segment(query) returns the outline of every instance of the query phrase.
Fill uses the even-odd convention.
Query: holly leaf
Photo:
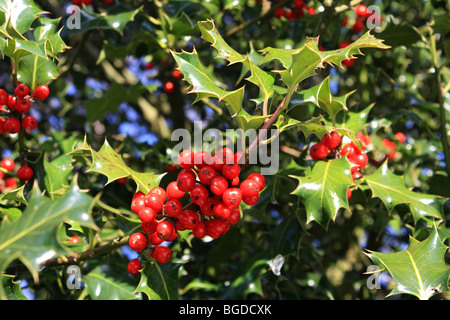
[[[303,133],[306,139],[312,134],[314,134],[320,138],[326,133],[328,133],[325,123],[322,117],[318,117],[310,119],[305,121],[301,121],[293,118],[284,113],[281,113],[277,120],[274,124],[278,129],[281,132],[294,128],[299,128]]]
[[[36,87],[41,84],[47,84],[51,81],[57,78],[58,74],[57,66],[55,62],[36,54],[32,55],[27,55],[23,57],[20,61],[20,66],[17,78],[21,82],[27,84],[30,88],[32,93]]]
[[[146,294],[150,300],[178,300],[178,272],[181,265],[165,264],[160,264],[150,260],[146,265],[143,271],[140,272],[141,276],[139,284],[136,288],[136,292],[141,292]]]
[[[396,175],[389,170],[387,161],[373,174],[365,176],[365,181],[372,192],[372,197],[376,197],[380,199],[386,207],[390,214],[397,205],[402,204],[409,206],[415,222],[417,222],[420,218],[428,216],[440,219],[444,219],[443,212],[443,206],[447,199],[443,197],[429,194],[425,194],[411,191],[405,185],[402,176]]]
[[[440,238],[435,224],[431,233],[424,241],[419,241],[411,237],[408,249],[394,253],[382,253],[368,250],[366,254],[380,269],[380,271],[388,271],[394,280],[395,286],[388,296],[403,293],[413,295],[422,300],[426,300],[437,293],[449,290],[448,284],[450,275],[450,269],[445,262],[445,254],[448,248]]]
[[[290,177],[297,179],[299,183],[296,189],[291,194],[297,195],[304,205],[306,210],[307,218],[306,224],[315,221],[327,229],[330,220],[334,220],[340,208],[349,209],[347,194],[347,188],[353,185],[350,170],[352,164],[344,157],[338,159],[316,162],[312,170],[302,177],[291,175]]]
[[[92,157],[92,162],[90,167],[86,172],[96,172],[105,175],[108,179],[106,185],[120,178],[128,178],[134,180],[137,185],[137,191],[141,191],[147,194],[153,187],[158,185],[164,174],[144,173],[137,172],[130,168],[124,161],[120,155],[115,152],[106,139],[104,143],[99,151],[96,151],[90,148],[90,152]],[[83,150],[86,151],[85,146],[82,146]]]
[[[5,293],[8,300],[28,300],[24,294],[22,292],[20,285],[20,281],[21,280],[17,281],[14,280],[16,276],[14,275],[3,274],[0,276],[3,287],[5,289]]]
[[[12,223],[2,223],[0,226],[0,271],[4,271],[13,260],[19,259],[30,271],[36,282],[38,278],[38,270],[43,262],[65,252],[58,243],[55,235],[56,229],[62,222],[72,220],[77,222],[84,226],[92,228],[97,228],[90,215],[90,211],[92,200],[88,195],[80,190],[76,184],[73,184],[68,192],[63,196],[55,200],[51,200],[41,194],[37,185],[33,189],[28,205],[24,211],[21,218]],[[4,289],[0,287],[0,297]]]

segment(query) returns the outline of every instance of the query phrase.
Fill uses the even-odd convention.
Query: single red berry
[[[347,158],[349,158],[353,157],[357,153],[355,149],[351,143],[348,143],[343,146],[341,150],[341,156],[347,156]]]
[[[142,269],[142,265],[140,261],[137,259],[133,259],[129,261],[128,266],[127,268],[129,273],[133,275],[139,274],[140,270]]]
[[[177,177],[177,185],[180,191],[189,192],[195,186],[196,180],[191,174],[187,173],[180,173]]]
[[[163,91],[168,94],[173,93],[175,89],[175,86],[173,82],[169,81],[165,83],[163,87]]]
[[[7,92],[5,90],[1,89],[0,90],[0,106],[6,105],[8,104],[9,96]]]
[[[160,263],[164,263],[162,264],[169,262],[171,259],[172,252],[171,252],[170,248],[163,246],[157,246],[151,254],[151,256],[155,259]]]
[[[354,172],[352,175],[352,179],[354,180],[358,179],[362,177],[362,174],[358,171]]]
[[[47,85],[39,85],[34,91],[33,96],[35,99],[40,100],[45,100],[49,95],[49,89]]]
[[[209,165],[202,167],[198,172],[198,177],[201,183],[205,184],[206,185],[210,185],[212,179],[217,176],[217,171],[211,166],[207,166]]]
[[[259,185],[261,191],[265,186],[265,178],[262,174],[258,173],[253,173],[249,175],[247,179],[253,180],[257,182]]]
[[[165,200],[166,198],[166,192],[163,187],[155,186],[157,187],[153,187],[149,192],[149,193],[154,194],[155,194],[159,195],[161,199]]]
[[[160,195],[155,193],[151,193],[149,192],[146,197],[145,200],[145,206],[153,209],[157,212],[160,212],[162,209],[164,205],[165,201],[165,196],[164,198]]]
[[[19,132],[21,127],[19,120],[15,119],[17,118],[10,117],[12,118],[7,119],[4,126],[5,130],[11,134],[13,134]]]
[[[182,75],[180,71],[178,70],[174,70],[172,73],[172,77],[179,80],[180,79],[182,78]]]
[[[242,200],[245,204],[250,205],[255,205],[258,201],[259,199],[259,195],[255,195],[253,196],[243,196]]]
[[[159,222],[156,228],[156,232],[159,238],[165,241],[166,241],[172,238],[173,234],[175,231],[173,224],[166,220],[164,221]]]
[[[125,177],[121,177],[123,178],[118,178],[116,181],[117,183],[121,185],[125,185],[128,179]]]
[[[0,118],[0,134],[3,134],[7,132],[6,128],[5,130],[5,125],[6,119],[2,118]]]
[[[38,123],[36,119],[32,116],[30,115],[26,115],[22,120],[22,126],[28,134],[29,133],[30,133],[37,127]],[[126,182],[126,177],[125,180]]]
[[[132,200],[131,205],[131,211],[135,213],[135,214],[139,214],[140,210],[141,210],[145,207],[145,203],[146,199],[145,194],[141,193],[138,193],[138,195],[135,195]]]
[[[13,170],[15,166],[15,162],[13,160],[9,158],[6,158],[2,160],[0,166],[6,170],[8,171],[12,171]]]
[[[362,4],[358,5],[354,8],[355,13],[359,16],[361,17],[365,17],[367,15],[368,9],[365,5],[360,5]]]
[[[359,18],[356,18],[355,22],[352,27],[353,31],[356,33],[358,33],[364,30],[364,23],[361,18],[357,17]]]
[[[237,151],[234,155],[234,163],[241,164],[239,165],[244,165],[245,163],[245,155],[243,151]]]
[[[167,201],[164,206],[164,212],[168,215],[172,217],[177,217],[182,211],[182,205],[180,201],[176,199],[171,199]]]
[[[394,133],[396,134],[394,135],[397,140],[401,143],[404,143],[406,141],[406,137],[404,133],[400,132],[396,132],[398,133]]]
[[[19,179],[20,180],[26,181],[30,180],[33,176],[33,171],[29,166],[25,165],[24,164],[17,172],[17,176]]]
[[[138,214],[139,219],[143,222],[150,222],[156,219],[156,210],[150,207],[145,207],[141,209]]]
[[[144,234],[139,232],[135,233],[133,233],[130,237],[128,242],[131,249],[137,252],[141,251],[142,250],[146,247],[147,243],[147,240]]]
[[[231,181],[231,185],[234,186],[238,186],[240,184],[240,180],[239,176],[237,176]]]
[[[204,222],[203,221],[199,221],[197,225],[192,231],[193,236],[200,239],[204,238],[206,235],[206,227]]]
[[[148,242],[153,245],[156,246],[161,244],[164,240],[158,237],[158,235],[156,231],[152,233],[148,236]]]
[[[214,216],[214,210],[213,212],[214,207],[219,201],[219,199],[213,197],[209,197],[200,207],[201,212],[205,215],[208,216]]]
[[[361,168],[363,168],[367,165],[368,161],[368,156],[364,153],[360,153],[358,154],[351,156],[353,157],[348,157],[348,160],[357,165]]]
[[[168,164],[167,166],[166,164],[165,170],[170,173],[176,172],[178,168],[178,166],[174,164]]]
[[[226,219],[227,218],[231,215],[231,208],[226,205],[225,205],[223,201],[219,201],[214,207],[213,210],[214,216],[220,218]]]
[[[178,220],[181,226],[186,229],[193,230],[196,226],[199,220],[198,214],[194,211],[190,210],[185,210],[178,216]]]
[[[16,100],[15,109],[17,111],[21,113],[25,113],[29,111],[30,107],[30,100],[25,98],[20,98]]]
[[[155,219],[149,222],[142,222],[141,224],[141,228],[143,233],[149,235],[155,233],[158,223]]]
[[[396,143],[394,141],[390,141],[390,140],[386,138],[382,140],[382,145],[387,149],[395,149],[396,147]]]
[[[321,140],[329,149],[333,149],[337,147],[340,144],[341,140],[341,135],[337,132],[334,131],[329,134],[325,134],[322,138]]]
[[[346,59],[342,61],[343,64],[348,67],[352,67],[355,63],[355,60],[353,59]]]
[[[68,240],[68,242],[73,243],[71,244],[76,244],[80,242],[81,242],[81,238],[77,236],[71,236]]]
[[[205,166],[210,165],[214,162],[213,161],[212,157],[209,152],[205,151],[201,151],[194,154],[194,163],[197,168],[201,168]]]
[[[249,179],[245,179],[240,185],[240,189],[243,197],[249,196],[253,196],[258,195],[261,189],[260,189],[259,185],[256,181]]]
[[[224,191],[228,188],[228,184],[227,180],[223,177],[219,176],[215,176],[211,181],[210,185],[210,189],[212,193],[218,196],[222,195]]]
[[[166,192],[168,199],[181,199],[185,194],[185,192],[179,189],[176,181],[173,181],[169,183],[166,189]]]
[[[232,180],[240,174],[241,168],[239,164],[224,164],[221,171],[223,176],[224,177],[229,180]]]
[[[17,186],[17,182],[14,177],[9,177],[5,179],[5,187],[8,188],[13,188]]]
[[[190,197],[193,203],[197,204],[198,205],[202,205],[208,197],[208,191],[205,187],[204,185],[198,184],[191,189],[190,193]]]
[[[286,16],[287,12],[286,14],[286,9],[284,8],[277,8],[274,12],[274,16],[280,19]]]
[[[29,89],[27,85],[23,84],[18,84],[16,87],[14,92],[17,97],[22,98],[28,95],[29,93]]]
[[[228,188],[222,195],[222,200],[226,206],[230,207],[235,207],[239,206],[239,205],[242,200],[242,194],[240,189],[238,188]]]
[[[149,70],[153,69],[155,67],[154,63],[150,62],[148,63],[144,66],[144,69]]]
[[[350,199],[352,195],[352,190],[349,188],[347,188],[347,199]]]
[[[234,225],[237,224],[240,218],[240,211],[238,207],[232,207],[230,216],[226,219],[227,221],[230,225]]]
[[[194,152],[193,152],[190,150],[185,150],[181,152],[177,159],[178,165],[179,165],[183,168],[187,168],[188,169],[193,167],[194,166],[195,156]]]
[[[329,150],[327,146],[324,143],[320,142],[318,143],[313,145],[310,149],[310,154],[312,159],[323,159],[328,156]]]
[[[15,107],[17,98],[13,95],[9,95],[8,100],[8,106],[11,110],[15,110]]]

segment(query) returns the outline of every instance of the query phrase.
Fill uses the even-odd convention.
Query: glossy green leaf
[[[73,220],[87,227],[97,228],[90,215],[90,211],[92,198],[80,190],[77,185],[72,185],[69,191],[62,197],[52,201],[52,200],[40,194],[39,188],[35,186],[32,191],[32,194],[27,207],[23,212],[22,217],[13,223],[2,223],[0,226],[0,270],[4,270],[13,260],[18,259],[29,269],[35,280],[38,278],[38,272],[41,263],[58,255],[64,252],[57,242],[55,234],[57,226],[64,221]]]
[[[136,289],[136,292],[141,292],[147,295],[150,300],[179,300],[178,289],[178,272],[181,265],[174,265],[173,263],[161,264],[150,260],[146,265],[143,271],[140,272],[141,276],[140,281]]]
[[[34,54],[35,55],[28,55],[22,58],[20,62],[20,66],[18,74],[18,80],[28,85],[32,91],[39,85],[43,84],[47,84],[58,76],[57,66],[55,62]]]
[[[434,217],[440,219],[444,219],[443,212],[443,204],[445,203],[446,199],[442,197],[429,194],[414,192],[406,188],[403,178],[404,177],[396,175],[389,170],[388,164],[386,161],[375,173],[365,176],[365,180],[372,192],[372,197],[379,197],[390,213],[398,204],[405,204],[409,206],[414,219],[416,222],[423,217]]]
[[[107,264],[103,264],[98,266],[83,277],[82,280],[86,285],[86,289],[89,295],[92,300],[131,300],[138,299],[139,295],[134,294],[134,290],[135,284],[132,277],[126,272],[117,270],[113,265]]]
[[[124,161],[120,155],[115,152],[106,139],[100,150],[96,151],[91,148],[87,149],[86,145],[79,146],[82,149],[76,149],[71,154],[73,155],[81,152],[85,154],[89,152],[92,158],[92,163],[87,172],[96,172],[105,175],[108,179],[107,184],[108,184],[120,178],[126,177],[135,181],[137,185],[137,191],[141,191],[147,194],[153,187],[158,186],[164,174],[144,173],[137,172],[130,168]]]
[[[25,39],[22,35],[30,29],[32,24],[38,17],[46,12],[42,10],[37,6],[33,0],[10,0],[0,2],[0,11],[4,11],[6,19],[4,23],[0,28],[8,37],[13,38],[20,39],[24,40]]]
[[[395,286],[388,296],[403,293],[413,295],[422,300],[428,299],[435,294],[441,292],[449,290],[448,283],[450,275],[450,269],[445,262],[445,253],[448,248],[439,237],[436,227],[434,226],[431,233],[427,239],[419,241],[411,237],[408,249],[394,253],[382,253],[368,250],[367,254],[380,269],[380,271],[388,271],[394,279]]]
[[[316,162],[311,172],[307,173],[304,177],[295,176],[291,176],[299,181],[298,187],[291,193],[297,195],[305,207],[307,216],[306,224],[315,221],[326,228],[331,220],[334,220],[340,208],[349,209],[347,194],[347,188],[353,185],[350,171],[351,165],[349,161],[345,158],[341,158],[332,160]]]
[[[16,281],[14,280],[16,276],[13,275],[3,274],[0,276],[1,278],[1,282],[3,287],[5,291],[6,297],[9,300],[28,300],[24,294],[23,294],[21,289],[20,286],[20,281]]]
[[[140,8],[133,10],[129,11],[111,10],[106,14],[97,13],[90,11],[85,6],[81,12],[81,18],[80,29],[74,29],[70,32],[84,32],[90,29],[105,29],[114,30],[122,34],[126,26],[129,22],[133,20],[140,10]]]

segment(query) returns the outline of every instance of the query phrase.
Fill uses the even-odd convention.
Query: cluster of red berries
[[[73,4],[78,6],[81,7],[83,5],[89,5],[93,3],[93,0],[73,0]],[[103,0],[103,3],[106,4],[112,4],[116,1],[114,0]]]
[[[49,88],[45,85],[39,85],[30,96],[30,88],[25,84],[19,83],[16,87],[13,94],[9,94],[4,90],[0,88],[0,114],[6,116],[6,118],[0,116],[0,133],[7,133],[14,134],[19,132],[22,127],[28,134],[37,127],[38,123],[34,117],[30,115],[24,115],[29,111],[31,102],[34,99],[39,100],[43,100],[47,98],[49,94]]]
[[[315,10],[314,8],[309,6],[304,3],[304,0],[294,0],[291,6],[289,6],[278,8],[274,11],[274,16],[279,19],[284,18],[285,18],[289,21],[294,21],[303,17],[304,17],[306,11],[309,15],[313,15],[315,14]],[[278,1],[282,1],[280,0],[275,0]]]
[[[364,5],[360,4],[353,8],[353,10],[356,15],[354,19],[352,19],[352,24],[351,29],[352,29],[354,33],[359,33],[363,31],[365,26],[366,21],[373,15],[376,14],[373,12],[368,10],[368,7]],[[349,19],[347,15],[342,22],[342,26],[345,27],[349,24]]]
[[[14,188],[17,186],[17,182],[15,178],[10,176],[10,177],[5,176],[9,173],[13,172],[16,166],[15,162],[9,158],[4,158],[0,163],[0,167],[4,170],[0,170],[0,191],[5,191],[5,192]],[[33,176],[33,171],[30,167],[25,165],[19,168],[16,173],[18,180],[26,181],[30,180]]]
[[[253,173],[241,182],[239,176],[241,169],[240,159],[243,152],[234,152],[227,147],[212,155],[206,151],[194,152],[190,150],[184,150],[178,157],[177,161],[181,169],[177,175],[177,180],[169,183],[166,188],[156,187],[152,188],[148,194],[139,191],[134,194],[131,205],[132,212],[136,213],[141,221],[141,232],[133,233],[129,239],[129,245],[131,249],[137,252],[148,249],[151,257],[162,263],[166,263],[171,260],[172,253],[170,248],[161,244],[165,241],[170,242],[175,240],[179,230],[191,230],[194,237],[201,239],[207,236],[216,239],[224,235],[229,229],[231,225],[237,224],[240,218],[239,206],[241,202],[250,205],[256,204],[259,199],[259,194],[265,186],[265,177],[258,173]],[[132,259],[129,264],[128,269],[131,274],[137,274],[141,268],[140,259]],[[189,202],[185,205],[181,204],[184,198]],[[188,193],[190,197],[185,197]]]
[[[339,156],[344,157],[345,155],[352,164],[351,171],[352,179],[356,180],[362,177],[361,169],[365,168],[367,166],[369,159],[365,151],[368,145],[372,143],[372,139],[368,135],[364,135],[361,131],[357,134],[357,138],[361,143],[361,149],[352,141],[342,145],[342,137],[338,132],[334,131],[329,134],[324,135],[319,143],[312,145],[310,149],[310,157],[317,160],[324,159],[330,156],[334,157]],[[352,193],[351,189],[347,188],[347,198],[351,197]]]

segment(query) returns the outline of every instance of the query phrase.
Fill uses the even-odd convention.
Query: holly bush
[[[0,102],[1,160],[0,183],[0,295],[2,299],[139,299],[143,300],[252,299],[316,300],[329,299],[449,299],[448,243],[450,235],[449,73],[450,31],[447,1],[367,1],[247,0],[69,1],[9,0],[0,3]],[[193,142],[193,135],[214,132],[216,142],[226,142],[222,148],[210,149],[210,141]],[[180,150],[180,137],[191,139]],[[239,133],[249,134],[240,140]]]

